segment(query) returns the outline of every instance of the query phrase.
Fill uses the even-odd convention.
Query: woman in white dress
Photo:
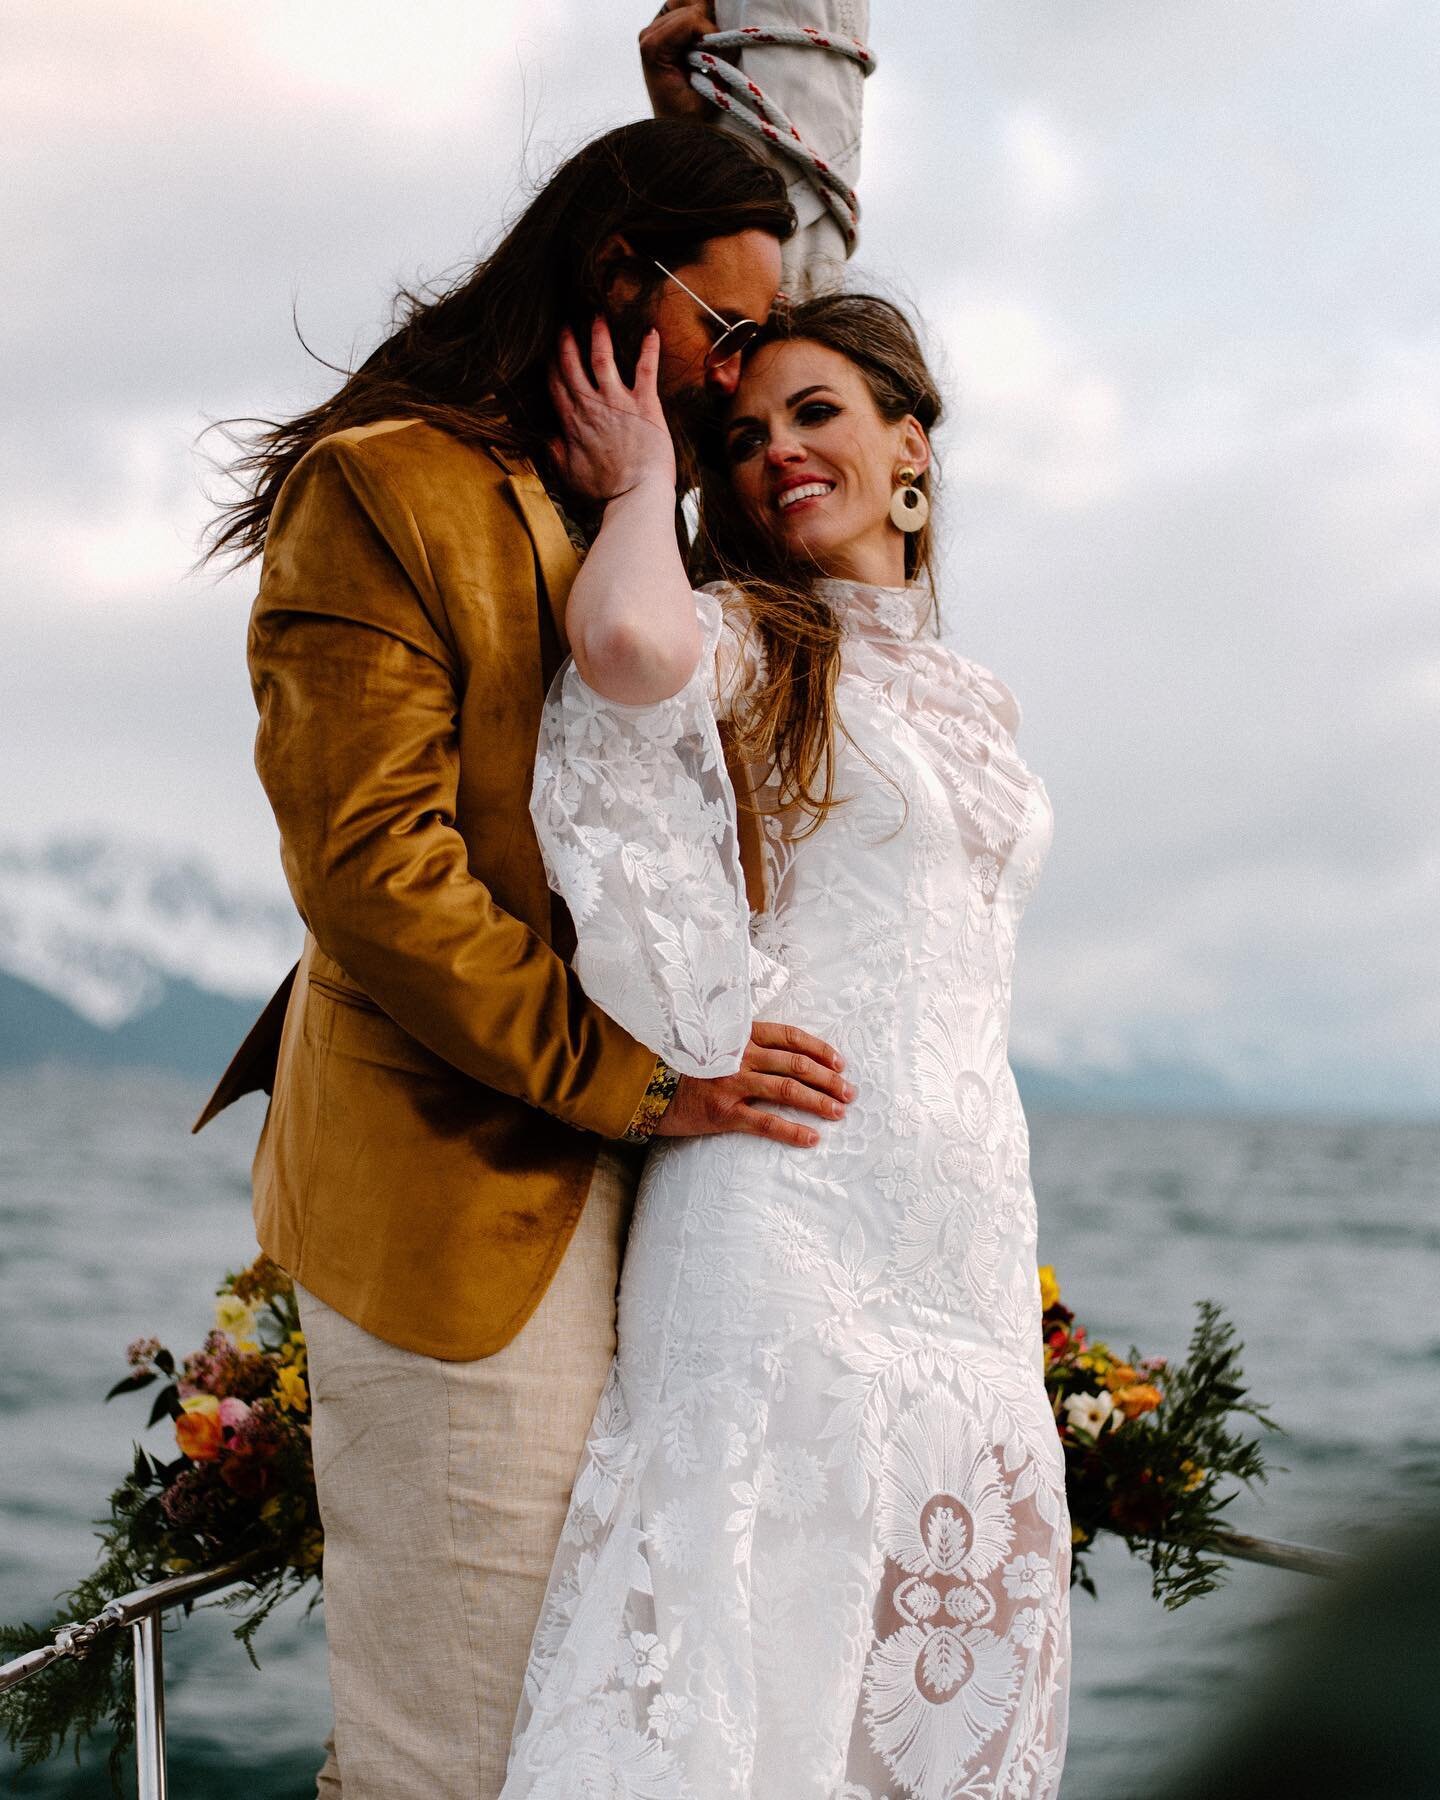
[[[503,1800],[721,1800],[1043,1800],[1059,1790],[1067,1698],[1069,1534],[1061,1453],[1042,1381],[1035,1219],[1025,1123],[1006,1055],[1015,928],[1050,838],[1050,806],[1015,749],[1017,707],[1004,685],[936,637],[921,515],[938,399],[909,325],[887,302],[840,295],[803,304],[750,354],[724,430],[725,475],[706,492],[711,538],[738,580],[692,595],[673,530],[674,461],[656,394],[653,333],[627,389],[599,325],[588,374],[568,341],[554,383],[568,483],[608,504],[568,606],[573,654],[547,704],[532,808],[551,876],[578,926],[577,970],[589,993],[681,1072],[709,1076],[737,1068],[754,1008],[821,1033],[843,1053],[854,1102],[807,1150],[746,1136],[661,1142],[647,1163],[621,1282],[618,1356],[584,1456],[531,1659]],[[768,905],[751,918],[738,859],[736,808],[716,733],[725,720],[749,748],[764,825]]]

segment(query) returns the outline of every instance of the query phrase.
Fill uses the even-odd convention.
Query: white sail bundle
[[[839,286],[845,260],[854,248],[858,214],[853,195],[859,183],[864,79],[875,64],[867,45],[869,0],[716,0],[717,33],[691,59],[693,84],[719,107],[724,125],[760,143],[784,173],[801,228],[785,250],[785,291],[795,299]],[[721,51],[738,54],[740,71],[715,67]]]

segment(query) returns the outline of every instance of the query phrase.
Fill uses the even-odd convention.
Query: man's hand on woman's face
[[[657,390],[661,346],[659,333],[653,329],[645,335],[637,360],[634,388],[626,386],[616,366],[610,329],[603,316],[597,316],[592,328],[590,359],[593,377],[585,371],[573,333],[563,329],[549,373],[549,389],[563,435],[548,445],[555,468],[571,491],[593,501],[608,502],[650,481],[663,482],[674,493],[676,456]]]
[[[692,1137],[736,1132],[760,1136],[797,1147],[814,1148],[820,1141],[818,1132],[806,1124],[764,1110],[766,1105],[791,1107],[833,1121],[843,1117],[845,1105],[855,1098],[856,1090],[843,1078],[843,1060],[831,1045],[795,1027],[756,1020],[740,1070],[735,1075],[710,1079],[683,1077],[655,1133],[662,1137]]]

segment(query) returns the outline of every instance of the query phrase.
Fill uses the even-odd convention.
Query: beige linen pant
[[[316,1485],[325,1532],[324,1604],[335,1720],[333,1740],[317,1788],[324,1800],[432,1800],[494,1800],[499,1793],[530,1646],[588,1428],[615,1351],[617,1279],[637,1179],[636,1161],[610,1149],[603,1152],[575,1235],[540,1306],[516,1338],[498,1354],[471,1362],[447,1362],[397,1348],[369,1334],[303,1289],[298,1294],[313,1393]]]

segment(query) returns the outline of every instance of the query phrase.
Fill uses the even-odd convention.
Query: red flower
[[[255,1499],[267,1492],[271,1483],[272,1473],[268,1461],[249,1456],[229,1455],[220,1465],[220,1475],[226,1485],[243,1498]]]
[[[1117,1495],[1110,1506],[1109,1517],[1119,1530],[1134,1535],[1155,1535],[1168,1517],[1174,1503],[1163,1491],[1153,1471],[1142,1470],[1134,1477],[1134,1487]]]

